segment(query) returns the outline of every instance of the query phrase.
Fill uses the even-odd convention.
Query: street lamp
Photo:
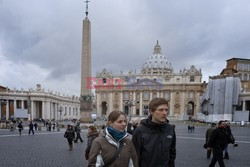
[[[61,105],[60,108],[59,107],[58,112],[60,112],[60,119],[61,121],[61,116],[63,111],[63,107]]]
[[[128,113],[129,117],[129,122],[131,120],[131,116],[132,112],[131,107],[136,105],[134,103],[138,102],[136,100],[134,101],[130,99],[127,101],[126,102],[127,106],[128,104],[129,110],[129,115]]]

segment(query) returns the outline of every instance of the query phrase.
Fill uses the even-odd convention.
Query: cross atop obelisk
[[[91,1],[87,0],[85,1],[86,5],[86,11],[85,12],[87,18],[88,15],[88,3]]]

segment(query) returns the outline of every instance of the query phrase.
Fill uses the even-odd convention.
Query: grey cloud
[[[211,0],[207,1],[195,0],[191,1],[183,0],[159,0],[155,1],[143,0],[104,0],[94,1],[89,2],[89,18],[92,24],[92,73],[95,77],[96,71],[101,71],[104,67],[117,73],[131,69],[137,69],[139,72],[144,61],[152,54],[156,40],[159,40],[163,54],[168,56],[176,72],[193,64],[197,67],[202,69],[204,75],[217,75],[224,67],[226,60],[233,57],[249,58],[250,30],[250,24],[248,20],[250,13],[250,2],[247,0]],[[14,62],[31,63],[51,72],[45,80],[49,82],[52,80],[66,80],[68,76],[73,75],[80,76],[82,25],[82,21],[85,17],[84,10],[85,6],[84,1],[80,0],[68,1],[70,0],[45,0],[41,1],[27,0],[4,0],[0,2],[0,43],[3,54],[9,60]],[[214,63],[215,60],[220,63]]]

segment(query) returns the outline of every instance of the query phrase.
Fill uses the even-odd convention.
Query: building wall
[[[1,100],[3,100],[7,103],[1,106],[1,111],[0,115],[1,119],[5,118],[9,119],[14,116],[18,108],[20,108],[19,104],[16,103],[21,103],[21,109],[28,109],[28,118],[29,120],[37,118],[41,118],[51,120],[76,119],[80,119],[80,103],[79,98],[74,96],[70,97],[62,96],[58,93],[54,93],[51,91],[44,91],[43,89],[37,88],[36,90],[30,89],[29,91],[19,90],[11,90],[7,89],[1,92],[0,93]],[[64,107],[70,108],[71,112],[64,115]],[[74,112],[72,111],[74,107]]]

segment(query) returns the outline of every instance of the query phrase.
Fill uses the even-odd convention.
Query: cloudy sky
[[[208,81],[208,76],[218,75],[226,65],[226,60],[233,57],[244,58],[250,58],[250,0],[139,0],[92,0],[89,4],[89,18],[92,25],[92,66],[93,76],[104,68],[110,70],[114,73],[135,69],[139,72],[143,63],[152,53],[157,40],[159,40],[163,54],[169,58],[175,72],[193,65],[202,69],[203,81]],[[40,83],[45,90],[49,89],[70,95],[80,95],[80,87],[82,22],[85,17],[85,5],[84,0],[0,0],[0,85],[20,89],[35,88],[36,83]]]

